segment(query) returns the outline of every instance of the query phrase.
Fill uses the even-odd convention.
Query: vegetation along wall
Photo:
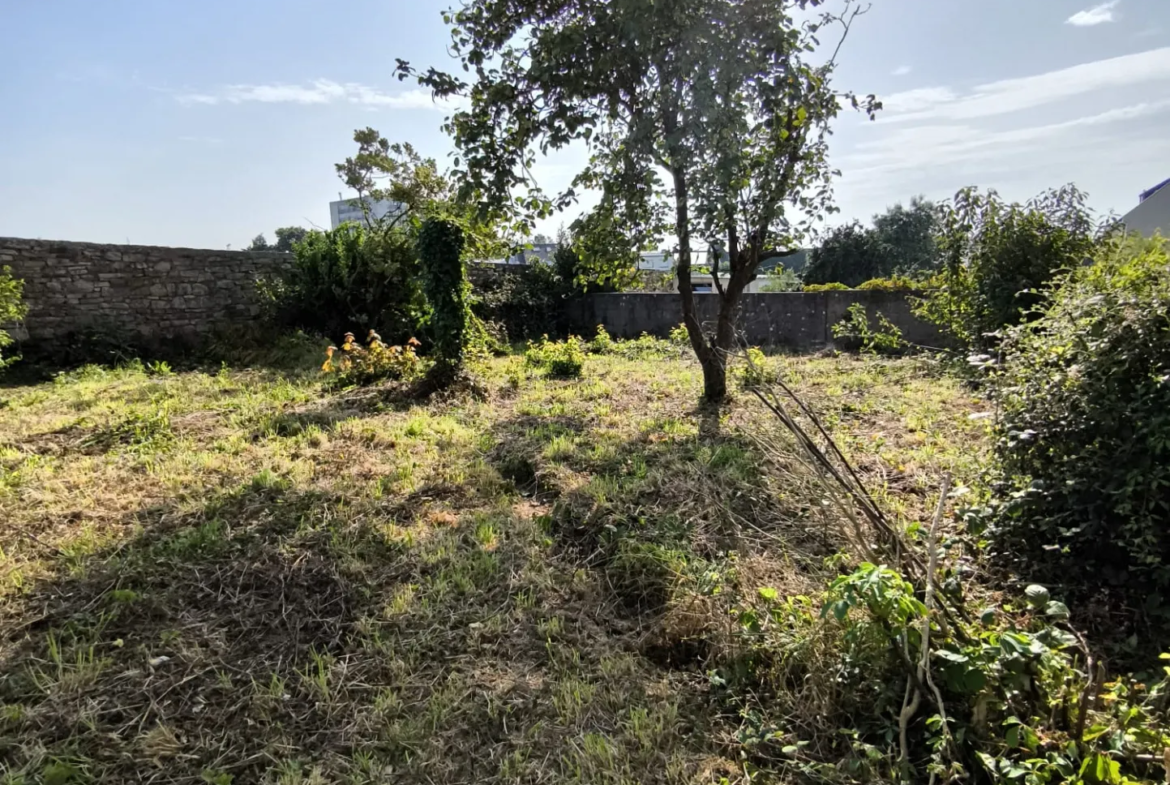
[[[260,309],[256,294],[256,278],[273,273],[290,262],[288,253],[232,251],[0,238],[0,266],[10,266],[15,276],[24,280],[24,298],[30,309],[24,323],[29,342],[49,341],[79,330],[102,329],[151,341],[170,338],[195,338],[210,331],[256,320]]]
[[[944,341],[934,326],[914,316],[906,295],[900,292],[845,290],[841,291],[743,294],[737,322],[742,336],[749,344],[786,347],[796,350],[812,350],[824,347],[832,342],[831,327],[845,318],[848,308],[854,303],[863,303],[872,322],[880,312],[901,330],[904,339],[917,345],[940,347]],[[573,306],[571,320],[576,331],[591,334],[592,328],[600,324],[617,337],[636,337],[644,332],[664,337],[683,320],[678,294],[661,293],[591,294]],[[700,321],[714,324],[718,314],[718,296],[713,294],[698,294],[695,300]]]

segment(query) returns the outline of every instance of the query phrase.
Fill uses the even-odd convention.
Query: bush
[[[371,330],[367,338],[367,347],[357,343],[352,333],[347,333],[340,348],[331,346],[326,350],[326,358],[321,370],[329,376],[331,384],[340,387],[369,384],[388,379],[409,381],[421,375],[422,360],[415,354],[420,342],[413,338],[409,339],[404,346],[388,346],[382,342],[380,336]]]
[[[853,303],[848,307],[846,318],[832,326],[831,331],[835,340],[841,343],[842,348],[873,354],[883,354],[894,355],[903,353],[909,345],[903,338],[901,330],[882,313],[877,314],[878,324],[876,329],[871,328],[865,307],[859,303]]]
[[[762,350],[757,347],[749,347],[746,352],[745,361],[740,372],[740,381],[743,388],[748,390],[765,386],[771,380],[773,375],[769,367],[767,359]]]
[[[0,269],[0,327],[17,322],[23,319],[27,312],[27,307],[22,301],[23,289],[23,281],[13,277],[11,269],[6,266]],[[3,356],[2,350],[13,343],[13,339],[6,330],[0,328],[0,371],[20,358],[7,358]]]
[[[410,232],[402,228],[368,230],[356,224],[347,224],[335,230],[308,232],[302,242],[296,245],[291,267],[279,278],[260,282],[260,292],[272,320],[281,325],[325,335],[372,329],[393,343],[402,343],[420,333],[425,307],[419,284],[419,270],[414,240]]]
[[[613,352],[618,344],[611,337],[603,325],[598,325],[595,337],[589,342],[589,352],[596,354],[608,354]]]
[[[530,343],[525,354],[526,365],[542,369],[549,377],[566,379],[581,378],[585,359],[585,344],[580,338],[570,335],[564,342],[551,342],[546,334],[537,344]]]
[[[1043,298],[1043,290],[1061,271],[1078,267],[1092,255],[1095,244],[1094,224],[1084,204],[1085,196],[1071,185],[1042,195],[1023,205],[1003,202],[993,190],[984,195],[971,188],[960,192],[943,211],[943,228],[938,245],[944,261],[941,272],[930,281],[931,294],[920,303],[915,313],[938,326],[961,346],[987,349],[998,344],[1000,329],[1024,321]]]
[[[876,278],[865,281],[857,286],[857,290],[872,291],[899,292],[922,292],[926,287],[925,282],[901,276],[894,276],[886,278]]]
[[[1004,361],[994,383],[1001,411],[994,454],[1005,480],[999,491],[992,533],[998,552],[1025,574],[1063,586],[1070,595],[1086,595],[1105,585],[1132,599],[1137,607],[1157,605],[1170,589],[1170,320],[1170,244],[1165,240],[1126,239],[1105,244],[1095,265],[1070,272],[1045,300],[1046,313],[1036,321],[1012,330],[1003,347]]]
[[[551,265],[536,262],[515,272],[508,271],[492,277],[478,287],[472,307],[475,314],[485,322],[494,326],[511,341],[522,341],[538,338],[542,335],[562,335],[566,332],[565,306],[572,290]]]
[[[803,286],[802,291],[807,292],[815,292],[836,291],[847,290],[851,288],[840,282],[834,282],[832,283],[827,283],[807,284]]]

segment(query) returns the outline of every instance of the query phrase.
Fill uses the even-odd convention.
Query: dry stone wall
[[[146,342],[160,342],[170,339],[196,339],[214,330],[255,322],[260,312],[255,283],[259,277],[273,275],[289,264],[292,257],[282,253],[211,250],[0,238],[0,267],[10,266],[15,276],[24,280],[24,296],[30,310],[24,324],[25,338],[31,343],[50,341],[80,330],[101,329]]]

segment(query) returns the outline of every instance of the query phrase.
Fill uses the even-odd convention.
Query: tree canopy
[[[940,266],[937,236],[940,229],[941,209],[933,203],[920,197],[914,197],[907,208],[899,203],[874,216],[872,227],[866,227],[857,221],[830,230],[811,254],[803,279],[806,283],[840,283],[854,287],[870,279],[894,276],[914,276],[932,272]]]
[[[469,102],[445,123],[458,149],[455,167],[462,197],[477,204],[481,214],[507,214],[528,225],[573,202],[582,187],[599,191],[607,213],[628,235],[660,239],[667,226],[662,202],[669,182],[684,320],[704,372],[706,397],[717,401],[726,395],[725,353],[731,349],[739,297],[754,275],[765,250],[798,242],[818,215],[832,210],[827,145],[830,123],[843,104],[862,105],[853,95],[836,93],[829,87],[837,50],[813,60],[821,36],[837,27],[843,37],[859,11],[851,0],[842,0],[843,14],[820,13],[798,20],[796,14],[823,5],[819,0],[618,0],[472,0],[444,17],[452,27],[451,51],[471,78],[398,62],[399,77],[415,79],[439,97],[463,95]],[[731,279],[719,287],[720,319],[712,335],[697,320],[690,277],[692,235],[722,243]],[[537,156],[576,142],[589,148],[590,161],[563,193],[545,195],[532,175]],[[863,104],[871,113],[881,106],[871,97]]]

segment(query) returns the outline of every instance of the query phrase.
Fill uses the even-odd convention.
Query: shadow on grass
[[[612,614],[585,583],[575,589],[551,560],[539,521],[516,518],[506,504],[455,516],[432,497],[413,506],[360,504],[341,495],[298,489],[267,472],[246,483],[195,507],[163,505],[128,514],[138,534],[88,554],[58,554],[49,574],[0,606],[0,776],[67,782],[216,782],[307,781],[314,770],[330,782],[544,780],[582,766],[600,767],[612,775],[632,766],[641,781],[664,782],[668,752],[682,744],[677,697],[665,694],[645,665],[628,657],[630,631],[607,621]],[[650,712],[657,736],[628,725],[629,712]],[[583,733],[605,738],[605,748],[581,756]]]

